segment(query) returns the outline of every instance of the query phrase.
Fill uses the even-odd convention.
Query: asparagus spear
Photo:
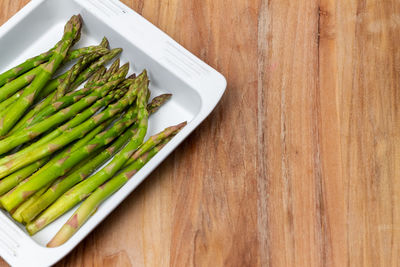
[[[27,85],[33,81],[35,77],[39,74],[40,70],[40,67],[44,67],[46,65],[44,64],[22,75],[1,87],[0,90],[0,101],[4,101],[5,100],[11,96],[16,92]]]
[[[134,83],[136,76],[134,75],[132,75],[130,76],[122,82],[120,83],[122,84],[119,84],[118,88],[128,88]]]
[[[107,38],[105,37],[103,37],[101,42],[100,45],[101,46],[105,48],[108,48],[109,46],[109,42]]]
[[[124,167],[132,163],[140,156],[151,149],[152,148],[158,145],[164,141],[170,139],[178,133],[182,128],[186,126],[187,122],[186,121],[181,123],[174,126],[171,126],[165,129],[161,132],[157,134],[152,136],[136,150],[134,156],[133,154],[125,164]]]
[[[57,88],[63,80],[67,77],[68,73],[67,71],[66,73],[65,73],[50,81],[49,82],[46,86],[41,92],[38,98],[41,99],[47,96]],[[109,44],[107,38],[104,37],[102,41],[99,46],[102,47],[107,48]],[[82,82],[90,77],[93,73],[94,72],[88,72],[84,77],[80,77]],[[94,54],[98,55],[102,55],[104,54],[95,53]],[[80,85],[78,84],[76,84],[74,89],[78,86]],[[102,65],[100,68],[104,68]]]
[[[94,175],[75,186],[60,198],[51,206],[36,220],[27,227],[29,233],[32,234],[48,224],[72,207],[84,197],[91,193],[92,191],[111,177],[125,164],[142,142],[147,130],[148,112],[146,108],[147,84],[147,80],[139,91],[136,103],[138,111],[138,130],[126,146],[118,153],[115,156],[109,164]],[[8,202],[1,202],[6,209],[13,208]]]
[[[47,247],[56,247],[65,243],[89,218],[105,200],[117,191],[155,155],[162,149],[165,144],[164,143],[155,147],[143,155],[131,164],[119,174],[95,190],[80,206],[62,227],[48,244]]]
[[[118,71],[120,63],[120,59],[118,57],[112,64],[106,72],[99,80],[107,81],[114,73]]]
[[[112,49],[109,53],[103,56],[97,61],[87,68],[86,70],[79,74],[79,75],[71,86],[70,85],[70,90],[73,90],[77,88],[82,82],[86,80],[95,72],[102,66],[113,58],[115,57],[122,52],[122,49],[118,48],[114,49]]]
[[[87,135],[86,137],[80,140],[76,143],[70,146],[60,153],[44,166],[40,171],[42,172],[48,170],[50,166],[54,164],[61,159],[66,156],[70,153],[75,151],[86,144],[95,136],[101,131],[106,128],[110,121],[109,122],[105,122]],[[47,190],[51,183],[48,183],[45,187],[38,191],[32,196],[28,198],[28,199],[17,207],[14,208],[9,211],[12,215],[15,220],[22,223],[22,212],[34,202]],[[31,177],[21,182],[20,185],[28,182],[33,178]],[[4,197],[6,197],[11,194],[13,190],[12,190],[7,193]],[[84,164],[82,162],[75,167],[80,167]]]
[[[163,94],[156,97],[154,97],[152,101],[147,105],[147,109],[149,112],[149,114],[155,113],[165,102],[171,98],[172,94]]]
[[[96,174],[81,182],[68,191],[58,199],[31,223],[27,224],[26,228],[31,235],[32,235],[39,231],[87,197],[94,190],[109,179],[98,179],[100,175]],[[149,151],[153,147],[150,144],[157,146],[164,141],[169,139],[180,131],[180,129],[186,125],[185,122],[178,125],[170,127],[149,139],[146,143],[142,145],[143,149],[137,150],[123,165],[124,168],[135,162],[140,157]],[[116,157],[122,153],[125,149],[118,153]],[[112,162],[102,169],[103,170],[109,166]],[[110,176],[111,178],[115,173]]]
[[[25,86],[32,82],[33,79],[37,76],[40,71],[46,64],[41,64],[41,65],[23,74],[9,82],[0,87],[0,102],[8,98],[16,92]],[[43,92],[39,95],[45,96],[52,92],[59,84],[61,80],[65,79],[68,73],[64,73],[63,75],[51,81],[43,88]],[[99,50],[99,56],[105,52]],[[72,54],[80,56],[82,55],[74,52]]]
[[[52,97],[53,98],[49,97],[54,101],[62,97],[66,92],[70,91],[69,89],[70,85],[74,82],[77,77],[79,73],[81,73],[84,69],[89,64],[101,56],[100,54],[94,53],[81,58],[69,71],[67,71],[68,75],[58,87],[56,91],[57,92],[54,92]]]
[[[90,175],[93,171],[110,159],[137,131],[137,125],[134,125],[120,137],[109,147],[103,151],[97,156],[88,162],[82,167],[71,173],[67,177],[59,178],[47,191],[22,213],[23,220],[28,223],[33,220],[36,216],[56,200],[64,193],[76,184],[80,182]],[[171,95],[167,94],[154,98],[147,106],[149,114],[156,112],[161,105],[170,98]],[[148,146],[151,141],[154,147],[158,142],[169,135],[164,130],[160,135],[151,137],[146,143]],[[177,126],[175,131],[178,131],[181,126]]]
[[[23,183],[27,182],[30,178],[23,180],[27,177],[34,172],[40,167],[47,163],[47,165],[41,169],[41,171],[46,170],[47,166],[51,165],[55,163],[62,158],[82,147],[90,142],[94,137],[105,129],[113,121],[109,120],[104,122],[91,131],[86,136],[75,143],[70,145],[61,152],[59,153],[48,162],[49,157],[44,158],[31,164],[24,168],[14,173],[0,181],[0,187],[2,191],[8,191],[15,187],[19,182]],[[36,169],[33,170],[28,174],[23,177],[18,177],[20,176],[15,177],[15,175],[26,168],[32,167],[36,165]]]
[[[24,202],[15,209],[12,211],[10,211],[11,216],[12,214],[13,219],[20,223],[24,223],[23,222],[22,212],[39,198],[51,185],[51,183],[50,183],[44,187],[40,190],[35,193],[35,194],[31,196]]]
[[[48,183],[53,181],[64,174],[82,160],[98,149],[110,143],[130,125],[136,120],[130,116],[133,112],[128,112],[123,119],[114,124],[109,130],[104,131],[96,136],[95,138],[86,145],[64,157],[54,163],[48,163],[45,171],[40,170],[31,177],[29,181],[16,187],[11,193],[4,196],[0,199],[0,201],[4,208],[9,211],[16,207],[30,196],[39,190]]]
[[[109,82],[103,86],[96,89],[89,95],[83,98],[79,101],[72,105],[66,108],[61,110],[55,114],[48,118],[32,126],[19,131],[8,137],[0,141],[0,154],[4,153],[16,147],[21,144],[33,139],[42,133],[56,126],[75,115],[80,111],[86,107],[90,105],[99,98],[103,97],[111,90],[117,86],[124,78],[130,66],[126,65],[126,66],[120,69],[120,71],[115,74],[118,78],[113,81]]]
[[[76,116],[71,120],[65,124],[56,129],[39,140],[31,145],[11,155],[9,155],[0,159],[0,166],[5,165],[15,165],[11,163],[16,159],[23,157],[25,157],[34,151],[39,147],[42,147],[50,142],[54,139],[62,134],[68,130],[73,128],[79,125],[85,121],[97,112],[101,108],[107,105],[115,100],[119,99],[125,95],[125,92],[122,90],[118,90],[111,93],[104,98],[99,100],[89,108],[84,111]],[[0,172],[0,178],[1,178],[19,168],[13,169],[12,167],[9,171],[4,173]],[[122,101],[121,105],[126,102]]]
[[[23,93],[23,89],[21,89],[10,97],[0,103],[0,111],[4,110],[17,100],[22,94]]]
[[[47,98],[50,103],[53,102],[57,101],[59,99],[64,96],[67,91],[69,86],[70,86],[77,76],[79,72],[83,69],[83,65],[82,63],[83,59],[88,58],[90,58],[88,56],[78,60],[77,64],[76,64],[68,71],[68,75],[67,76],[61,84],[60,84],[55,92],[51,94],[51,96]],[[91,55],[94,56],[98,56],[96,55]]]
[[[46,92],[44,101],[40,102],[20,119],[13,128],[9,131],[8,135],[10,135],[19,130],[27,126],[27,121],[31,118],[39,111],[47,105],[48,105],[49,101],[47,99],[48,95],[47,92]],[[50,82],[49,83],[44,89],[49,88],[49,94],[50,94],[58,87],[59,83],[61,84],[63,80],[65,80],[67,72],[58,78]],[[39,98],[41,98],[40,95]]]
[[[106,70],[106,69],[103,64],[98,70],[93,73],[93,74],[88,80],[85,86],[86,87],[90,87],[90,83],[91,85],[93,81],[94,82],[98,80],[105,74]],[[101,42],[100,45],[101,46],[105,48],[108,48],[109,46],[109,42],[107,38],[105,37],[103,37]]]
[[[23,214],[28,210],[29,210],[33,203],[34,203],[40,198],[41,198],[44,193],[51,187],[53,183],[51,182],[45,186],[30,197],[20,205],[18,207],[14,212],[9,212],[11,213],[13,218],[17,221],[24,224],[29,223],[29,221],[25,221]],[[84,160],[75,166],[70,172],[74,172],[77,169],[81,168],[86,162],[91,160],[92,157],[88,157],[88,158]]]
[[[22,118],[14,127],[9,134],[11,134],[24,127],[28,126],[27,121],[37,114],[40,111],[51,103],[56,93],[54,92],[57,87],[67,87],[70,85],[71,79],[75,79],[76,75],[85,67],[94,60],[101,56],[98,54],[90,54],[90,55],[83,57],[82,60],[77,63],[68,71],[56,78],[51,81],[44,87],[42,91],[38,97],[39,99],[46,98],[40,103],[39,103]]]
[[[81,27],[81,20],[80,16],[73,16],[67,24],[66,24],[62,41],[55,49],[52,56],[49,61],[45,66],[41,67],[39,73],[32,82],[31,84],[26,87],[22,95],[10,108],[11,112],[6,114],[0,118],[0,135],[5,135],[21,117],[26,110],[33,102],[35,98],[49,80],[54,72],[55,72],[64,59],[71,45],[73,40],[77,35]]]
[[[93,53],[81,58],[68,72],[68,74],[66,78],[63,82],[57,89],[56,94],[55,92],[52,100],[54,101],[62,97],[65,93],[69,91],[69,87],[76,79],[79,73],[90,63],[99,57],[104,55],[108,53],[108,49],[105,48],[100,45],[99,48],[103,49],[103,53]]]
[[[18,185],[18,183],[22,181],[36,171],[43,165],[47,162],[48,158],[44,158],[42,159],[37,161],[17,171],[6,177],[2,180],[0,182],[0,196],[4,195],[6,193],[17,185]]]
[[[50,168],[47,166],[55,163],[62,158],[66,156],[70,153],[75,151],[88,143],[98,134],[108,126],[111,121],[107,121],[100,125],[83,138],[76,143],[72,145],[54,158],[50,161],[48,165],[42,168],[47,171]],[[26,208],[30,207],[33,203],[43,195],[52,184],[51,182],[45,186],[30,197],[15,209],[10,212],[15,220],[21,223],[25,223],[24,222],[22,215]],[[84,162],[80,162],[75,168],[81,168],[84,164]],[[24,181],[24,182],[28,182],[31,178]]]
[[[107,86],[110,86],[115,87],[112,82],[119,83],[123,79],[124,73],[128,73],[129,65],[125,64],[121,69],[108,79],[109,84],[107,85],[107,81],[103,82],[95,82],[92,87],[86,87],[80,90],[72,92],[63,97],[56,101],[52,104],[50,104],[35,113],[37,114],[27,121],[25,128],[33,125],[41,121],[62,108],[66,107],[74,103],[78,100],[83,96],[89,93],[92,95],[96,93],[96,90],[102,90],[107,89]],[[96,88],[92,88],[98,86],[97,87],[104,86],[100,88],[102,89]]]
[[[96,82],[105,74],[106,70],[107,69],[103,66],[101,66],[88,80],[84,87],[90,87],[94,86],[95,82]]]
[[[68,75],[69,73],[68,71],[64,72],[64,73],[49,81],[48,82],[44,88],[42,89],[37,98],[38,100],[39,101],[45,98],[55,91],[59,85],[63,82]]]
[[[112,66],[111,66],[107,71],[103,66],[100,68],[104,70],[104,73],[100,72],[98,73],[98,77],[94,77],[94,79],[92,79],[85,84],[84,88],[98,87],[103,85],[110,81],[113,81],[116,73],[118,73],[119,70],[120,72],[119,64],[118,67]],[[125,65],[120,68],[125,68],[126,63]]]
[[[0,196],[6,193],[10,190],[16,186],[22,181],[36,171],[48,161],[48,156],[31,164],[17,171],[6,177],[0,181]],[[76,144],[72,145],[63,152],[65,153],[70,153],[67,151],[74,151],[79,148],[91,141],[94,137],[108,126],[109,122],[105,122],[100,125],[93,130],[82,139],[77,142]],[[58,158],[53,159],[55,162]]]
[[[19,76],[27,71],[36,67],[49,59],[52,54],[52,51],[48,51],[35,57],[34,57],[27,60],[23,63],[1,74],[0,75],[0,86],[2,86],[7,83]]]
[[[45,106],[32,117],[28,119],[25,125],[21,125],[21,127],[19,130],[33,125],[45,119],[61,109],[70,106],[70,105],[75,103],[81,99],[82,98],[86,96],[91,92],[90,88],[83,88],[82,90],[74,91],[64,96],[50,104]]]
[[[100,44],[101,45],[95,46],[90,46],[77,49],[68,52],[68,53],[66,57],[66,61],[68,61],[79,58],[85,56],[93,54],[104,55],[108,53],[109,51],[107,48]]]
[[[0,165],[5,165],[9,164],[15,159],[22,157],[29,154],[34,152],[37,148],[45,145],[69,130],[77,126],[84,121],[89,118],[98,111],[98,110],[107,105],[115,100],[120,99],[124,93],[112,92],[110,94],[94,103],[92,106],[76,116],[71,120],[63,125],[54,130],[53,131],[37,141],[33,143],[29,146],[13,154],[7,156],[0,159]],[[3,174],[1,174],[0,176],[1,178]]]
[[[22,214],[23,219],[28,223],[32,221],[38,214],[44,210],[55,201],[63,194],[73,186],[86,178],[94,171],[100,166],[110,159],[135,133],[137,128],[134,124],[133,126],[115,141],[111,146],[104,150],[98,155],[91,160],[87,162],[84,166],[71,173],[65,177],[60,178],[39,198],[26,209]]]
[[[5,157],[4,159],[0,160],[0,178],[4,177],[9,174],[35,161],[53,153],[67,144],[85,135],[89,131],[97,125],[122,111],[134,101],[138,87],[142,85],[142,83],[147,82],[147,76],[144,71],[143,74],[137,78],[126,95],[118,102],[109,106],[108,108],[81,124],[72,129],[67,130],[60,136],[53,139],[48,143],[44,143],[42,142],[40,146],[37,146],[33,149],[27,151],[29,152],[20,153],[16,156]],[[78,117],[77,115],[74,119]]]
[[[8,82],[14,79],[24,73],[32,69],[49,60],[53,54],[53,49],[50,50],[39,55],[31,58],[22,63],[17,66],[10,69],[0,75],[0,86],[2,86]],[[66,60],[69,61],[81,57],[88,54],[95,53],[105,54],[109,50],[101,46],[90,46],[71,51],[67,53]]]
[[[55,93],[54,91],[40,103],[33,108],[30,112],[25,115],[23,119],[21,119],[19,123],[14,127],[10,133],[11,134],[16,131],[34,124],[35,122],[39,121],[55,112],[54,107],[62,108],[70,104],[61,100],[58,101],[52,105],[53,107],[48,107],[53,100]],[[91,92],[88,90],[79,90],[68,94],[68,96],[72,96],[74,97],[84,92],[86,93]],[[104,67],[99,69],[99,75],[101,72],[101,70],[104,70]],[[66,79],[65,77],[63,81],[60,77],[61,83]],[[53,90],[57,87],[51,87],[51,90]],[[64,105],[58,105],[63,101]],[[69,75],[69,72],[65,73]],[[86,89],[89,86],[85,86]]]

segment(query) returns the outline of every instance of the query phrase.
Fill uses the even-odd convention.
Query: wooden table
[[[58,266],[324,266],[400,266],[400,4],[399,0],[280,0],[229,1],[217,0],[147,1],[125,0],[127,4],[170,35],[184,46],[224,74],[228,81],[228,88],[216,110],[127,200]],[[0,25],[29,1],[25,0],[0,0]]]

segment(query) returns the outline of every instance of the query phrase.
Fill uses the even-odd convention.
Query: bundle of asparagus
[[[54,247],[64,243],[84,224],[102,202],[119,189],[179,132],[186,122],[170,127],[144,141],[147,132],[149,116],[158,110],[172,95],[166,94],[155,97],[148,103],[150,95],[148,75],[145,69],[140,75],[127,76],[130,64],[121,65],[117,56],[122,52],[122,48],[108,49],[109,43],[105,37],[99,45],[75,49],[71,49],[81,36],[82,18],[76,14],[65,24],[63,37],[52,49],[28,60],[0,75],[0,205],[17,221],[26,225],[27,232],[33,235],[84,200],[79,208],[51,241],[47,246]],[[63,74],[52,78],[60,66],[76,59],[75,64]],[[104,65],[116,58],[108,69]],[[110,161],[105,167],[101,168],[106,161]],[[78,87],[87,80],[83,88]]]

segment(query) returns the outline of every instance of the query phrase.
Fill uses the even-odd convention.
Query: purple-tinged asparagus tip
[[[132,74],[131,75],[126,78],[128,79],[135,79],[136,78],[136,74],[134,73]]]

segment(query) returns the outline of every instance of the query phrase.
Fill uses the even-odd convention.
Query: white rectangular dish
[[[101,205],[99,209],[68,242],[58,248],[46,248],[46,244],[55,234],[71,215],[73,210],[66,214],[32,237],[28,235],[23,226],[15,222],[4,212],[0,212],[0,256],[13,266],[48,266],[54,264],[68,253],[83,239],[141,183],[212,111],[220,99],[226,88],[226,80],[222,75],[189,52],[141,16],[117,0],[33,0],[0,28],[0,73],[30,57],[45,51],[58,41],[62,34],[64,24],[74,14],[81,14],[84,22],[81,39],[78,44],[79,47],[96,44],[105,36],[109,39],[112,48],[120,47],[124,49],[120,59],[122,63],[129,62],[132,70],[137,73],[147,68],[151,82],[150,88],[153,96],[166,92],[174,94],[171,100],[150,118],[148,133],[146,138],[169,126],[186,120],[189,124],[176,136],[122,188]]]

